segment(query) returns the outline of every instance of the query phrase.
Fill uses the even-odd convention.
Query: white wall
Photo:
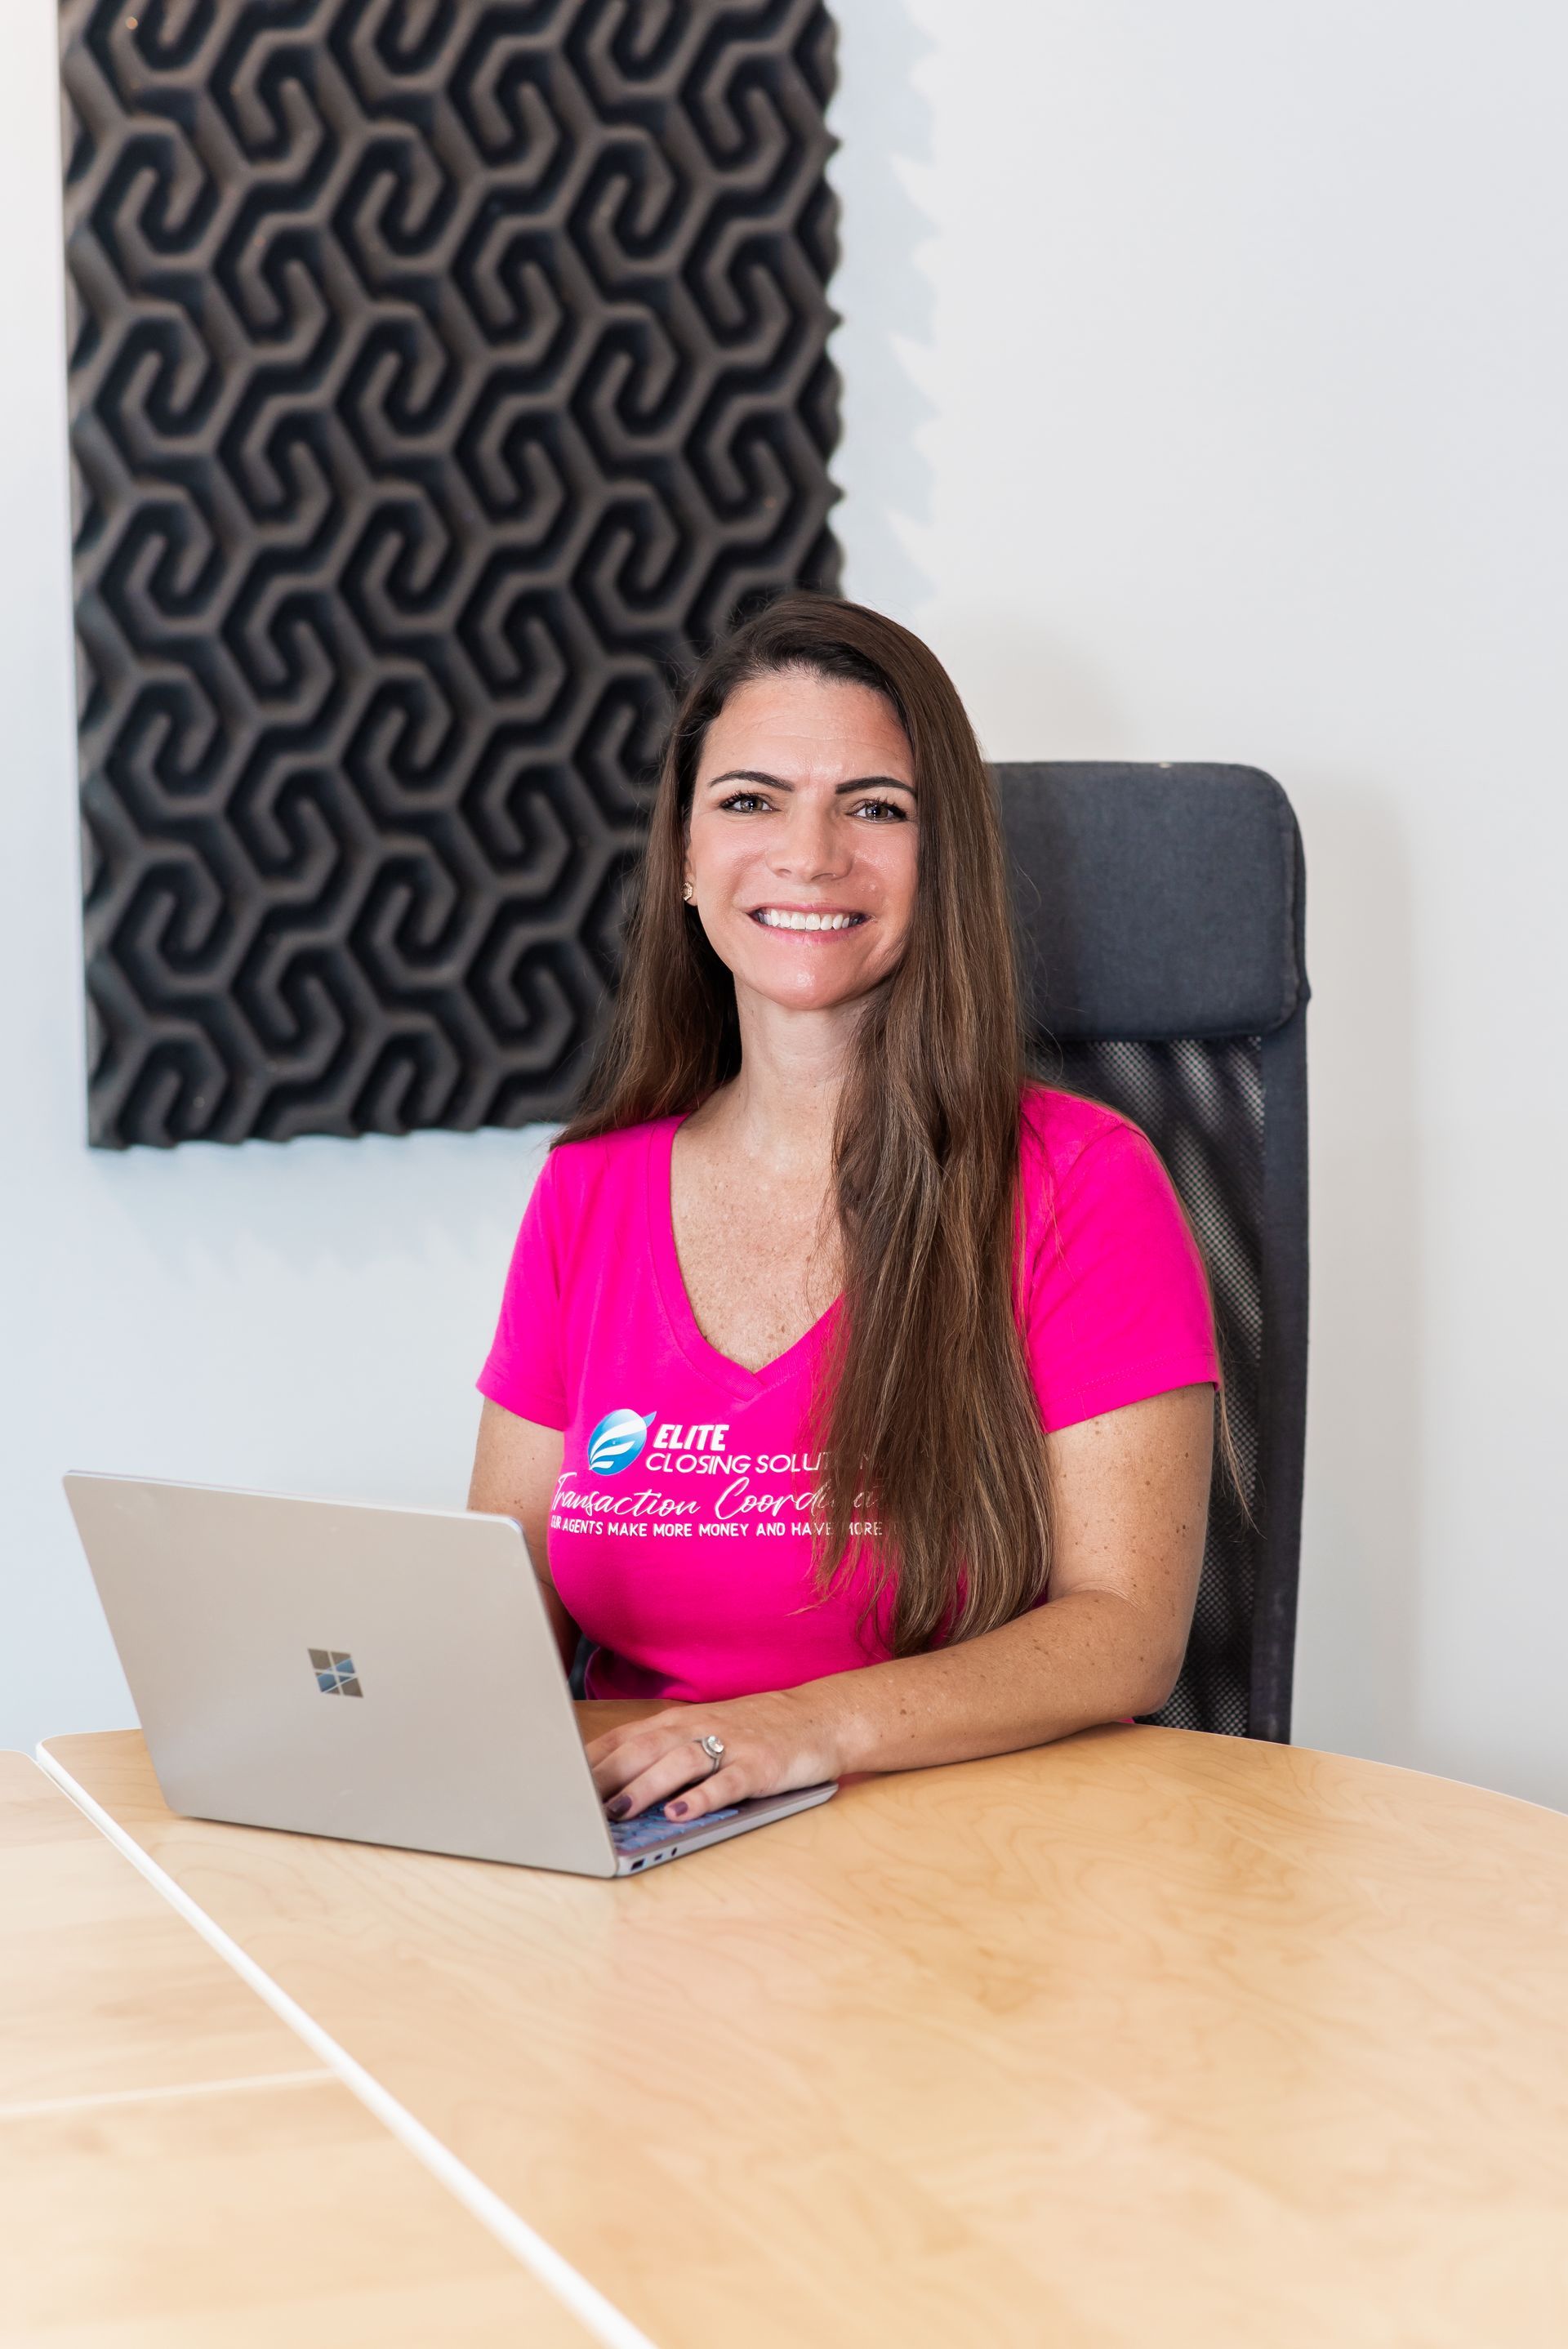
[[[1554,100],[1568,66],[1568,20],[1546,0],[841,0],[845,416],[841,520],[851,590],[921,627],[953,667],[994,755],[1234,758],[1268,766],[1293,794],[1308,843],[1314,1009],[1315,1355],[1298,1701],[1299,1736],[1568,1803],[1558,1683],[1568,1642],[1568,1576],[1552,1454],[1564,1393],[1563,979],[1557,901],[1568,859],[1556,674],[1564,640],[1565,173]],[[129,1717],[56,1484],[67,1461],[411,1500],[460,1495],[472,1424],[470,1382],[541,1136],[89,1154],[81,1124],[52,44],[48,0],[13,0],[0,117],[0,264],[12,347],[0,378],[0,707],[7,825],[0,867],[0,998],[8,1007],[0,1313],[0,1744]]]

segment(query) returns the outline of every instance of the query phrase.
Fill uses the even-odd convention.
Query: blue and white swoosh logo
[[[597,1424],[588,1440],[587,1465],[594,1475],[615,1475],[634,1461],[643,1451],[655,1413],[642,1415],[624,1408],[611,1413]]]

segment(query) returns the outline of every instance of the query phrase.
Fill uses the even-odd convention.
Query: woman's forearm
[[[948,1649],[876,1664],[804,1685],[792,1693],[819,1723],[838,1760],[838,1774],[926,1766],[1027,1748],[1096,1724],[1156,1710],[1166,1700],[1180,1668],[1183,1641],[1151,1612],[1110,1591],[1088,1588],[1070,1592],[991,1632]]]
[[[1165,1702],[1180,1671],[1199,1581],[1204,1540],[1212,1407],[1211,1390],[1177,1390],[1063,1429],[1053,1439],[1053,1599],[999,1628],[947,1649],[861,1667],[781,1691],[667,1710],[604,1733],[588,1747],[598,1787],[622,1817],[674,1796],[671,1816],[696,1816],[727,1803],[859,1772],[929,1766],[1031,1748],[1090,1726],[1155,1711]],[[693,1711],[729,1757],[708,1779],[692,1783]]]
[[[541,1592],[563,1667],[570,1675],[575,1661],[580,1637],[579,1630],[552,1586],[541,1580]]]

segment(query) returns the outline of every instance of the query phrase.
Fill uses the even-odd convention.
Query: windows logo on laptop
[[[308,1651],[321,1693],[361,1697],[363,1692],[351,1655],[346,1653],[312,1648]]]

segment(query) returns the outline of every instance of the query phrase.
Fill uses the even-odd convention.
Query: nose
[[[844,836],[845,827],[838,822],[836,805],[800,794],[790,802],[785,824],[774,833],[769,854],[769,868],[778,877],[816,883],[841,877],[852,861],[853,843]]]

